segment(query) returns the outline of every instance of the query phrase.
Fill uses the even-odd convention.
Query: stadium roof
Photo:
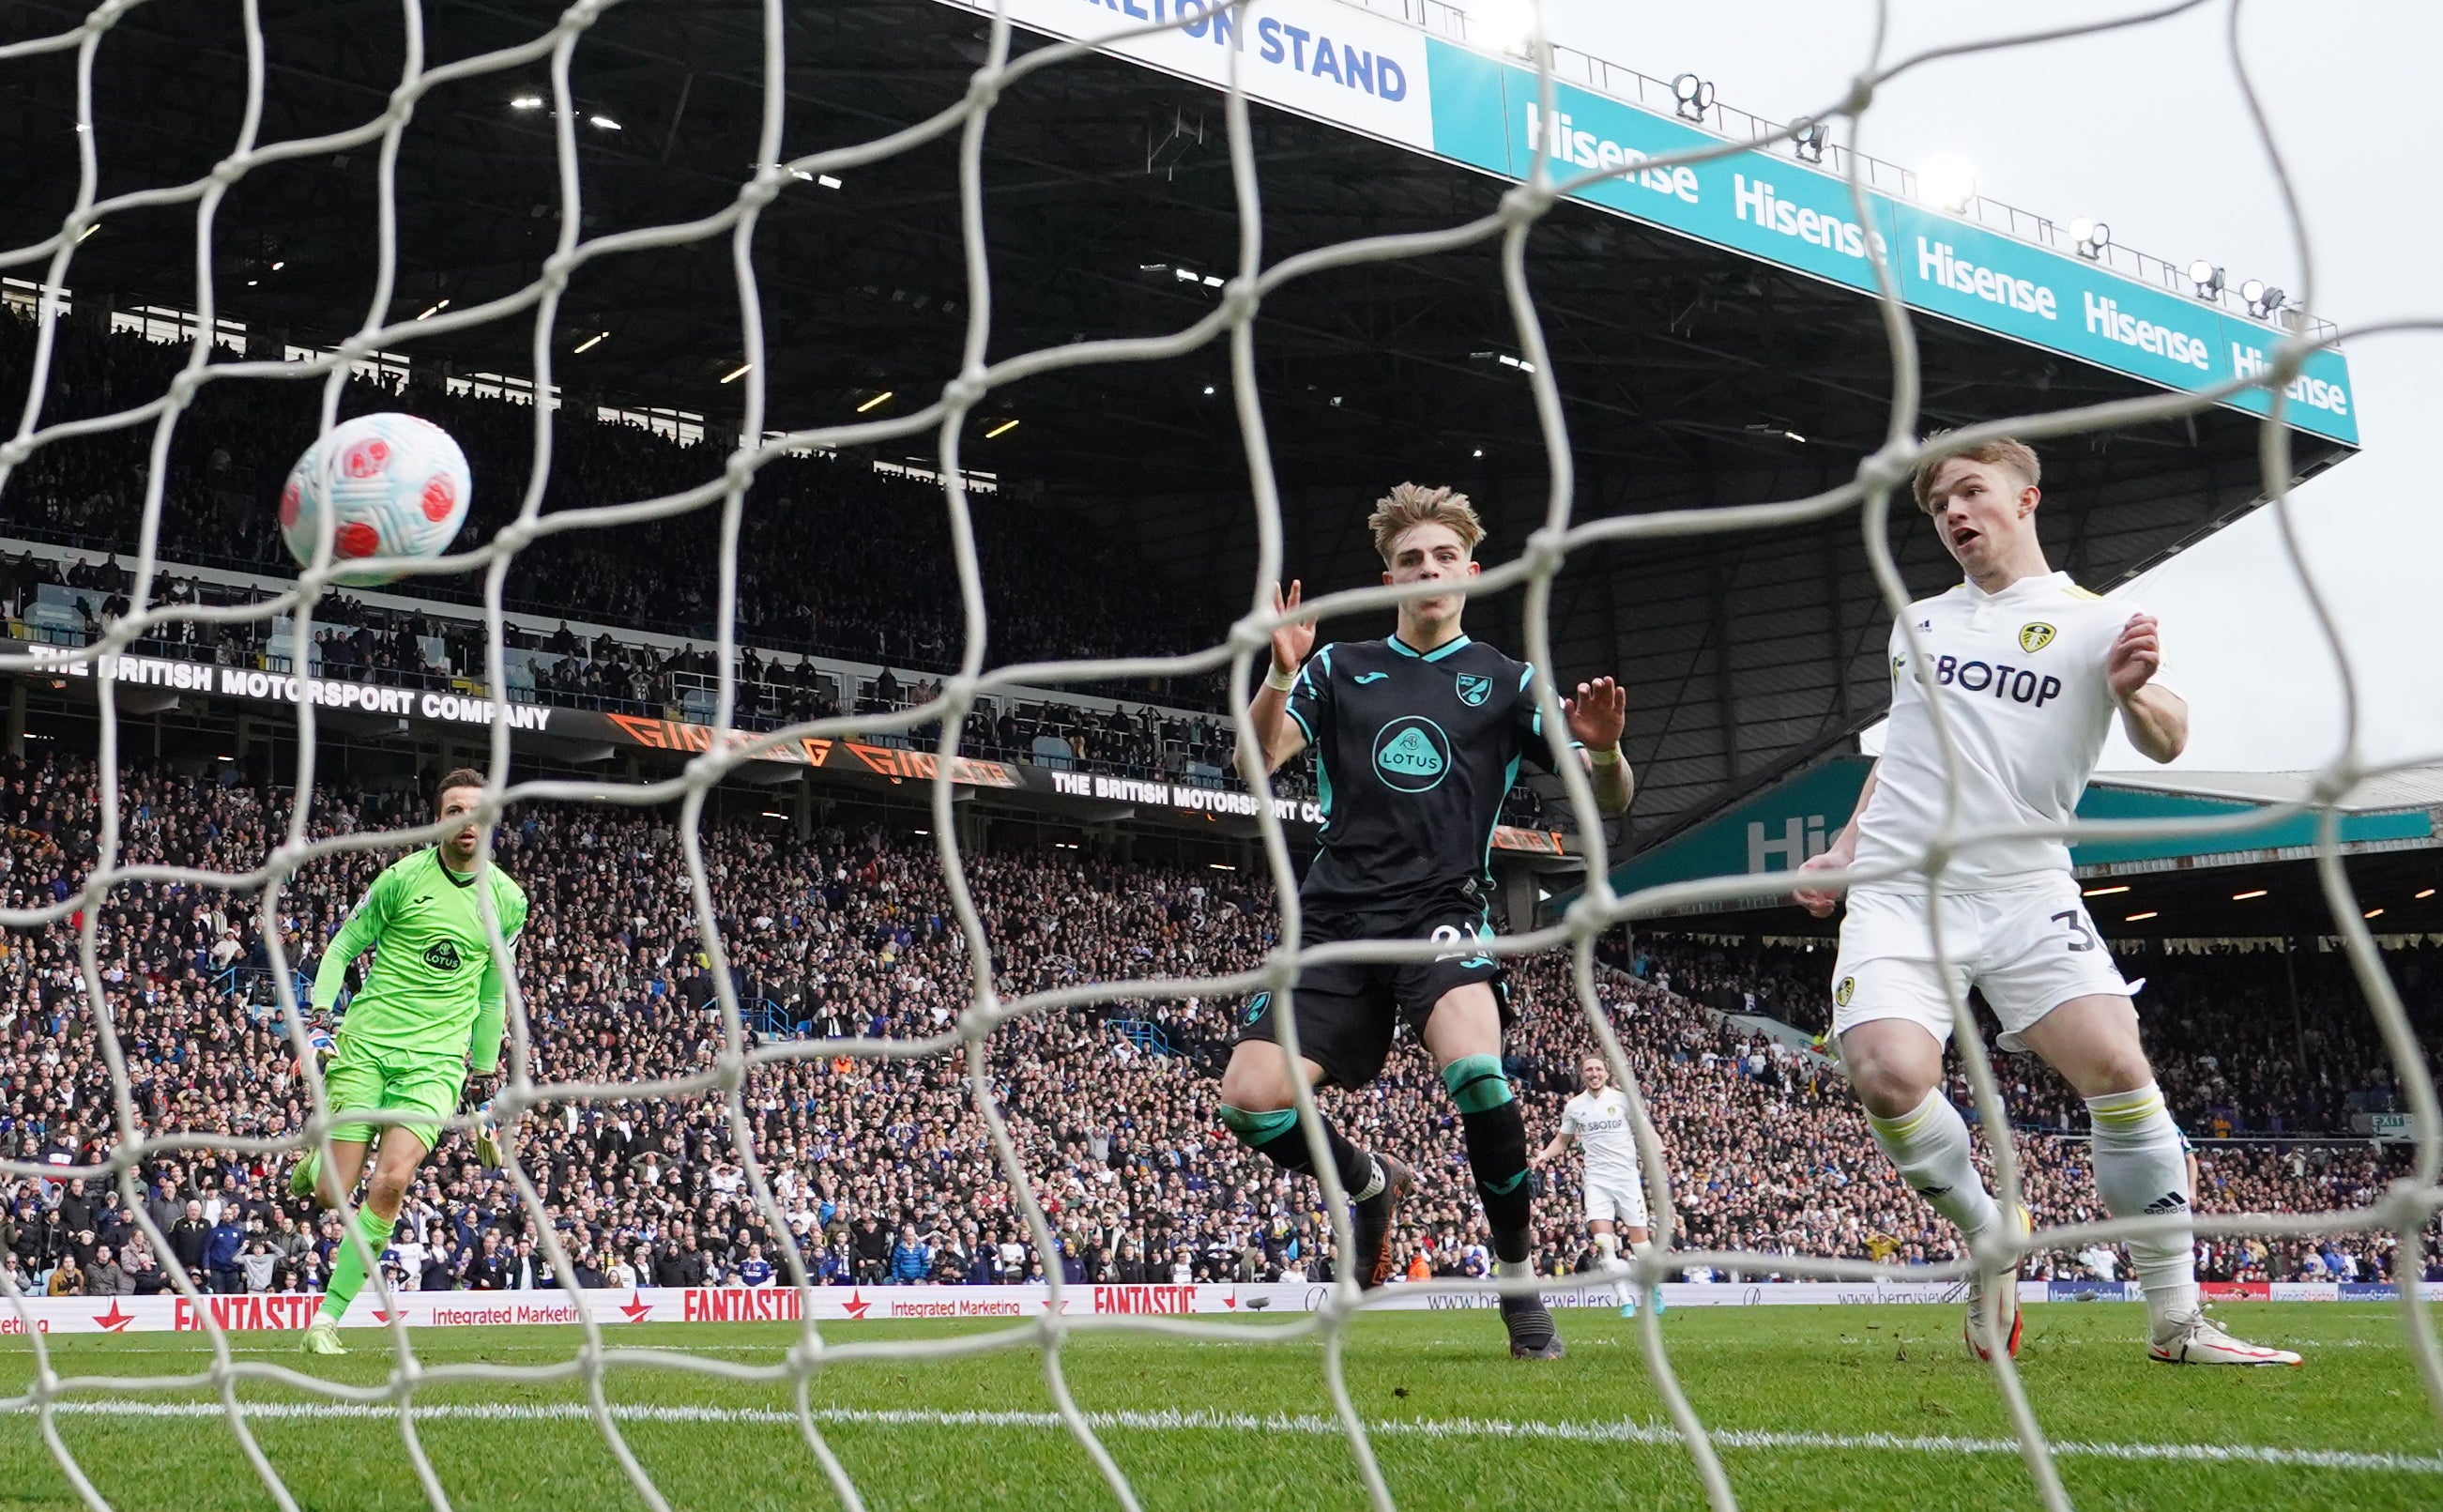
[[[2316,868],[2319,812],[2279,808],[2308,797],[2309,774],[2098,773],[2078,806],[2081,821],[2189,822],[2192,833],[2093,839],[2072,846],[2072,860],[2099,926],[2112,936],[2241,937],[2332,933],[2333,913]],[[1621,893],[1695,878],[1745,874],[1780,880],[1803,857],[1818,852],[1849,818],[1871,762],[1849,755],[1819,765],[1614,869],[1611,885]],[[2443,765],[2404,770],[2358,788],[2337,806],[2336,839],[2351,885],[2381,933],[2443,933]],[[1746,896],[1650,919],[1651,927],[1777,935],[1829,934],[1838,920],[1814,921],[1782,894]],[[2261,821],[2199,834],[2196,822],[2240,819],[2260,811]]]
[[[1610,188],[1558,208],[1529,237],[1528,266],[1571,433],[1579,519],[1795,497],[1844,484],[1883,437],[1891,378],[1878,307],[1850,269],[1753,230],[1766,169],[1786,206],[1841,192],[1784,155],[1697,168],[1697,195]],[[1553,592],[1555,671],[1565,679],[1615,671],[1629,684],[1638,839],[1662,839],[1805,765],[1883,713],[1886,614],[1847,516],[1802,528],[1602,546],[1575,555]],[[1399,478],[1460,483],[1491,516],[1490,557],[1514,555],[1544,511],[1544,456],[1497,275],[1496,241],[1304,279],[1268,296],[1256,329],[1256,368],[1285,510],[1287,562],[1313,590],[1371,581],[1364,504]],[[1237,254],[1238,224],[1218,95],[1180,72],[1088,55],[1009,87],[985,135],[985,226],[995,287],[993,357],[1085,339],[1170,332],[1209,313]],[[825,184],[794,182],[762,214],[753,249],[767,326],[773,426],[835,422],[884,389],[917,403],[955,372],[966,315],[953,137]],[[968,463],[1084,501],[1173,577],[1183,604],[1242,608],[1255,547],[1246,467],[1220,347],[1153,366],[1089,367],[1029,380],[992,399],[983,420],[1022,419],[999,439],[969,438]],[[2238,361],[2250,330],[2227,311],[1892,198],[1875,212],[1911,280],[1929,428],[2150,394],[2177,375],[2099,339],[2089,297],[2197,329],[2198,382]],[[1449,227],[1494,210],[1519,157],[1518,74],[1413,28],[1326,0],[1284,0],[1384,56],[1410,57],[1430,131],[1334,114],[1286,86],[1253,112],[1267,263],[1354,237]],[[587,237],[718,210],[750,172],[760,104],[762,7],[716,0],[606,9],[575,50],[578,110],[619,126],[577,125]],[[551,113],[511,104],[548,86],[541,66],[439,86],[419,102],[397,164],[399,268],[388,319],[498,296],[532,281],[558,234]],[[2044,526],[2053,559],[2099,590],[2124,581],[2261,504],[2254,421],[2220,408],[2048,447]],[[565,291],[556,374],[570,397],[680,407],[736,423],[739,337],[727,237],[590,262]],[[359,323],[371,285],[377,153],[361,150],[261,166],[230,189],[211,257],[221,309],[256,341],[326,345]],[[118,17],[98,49],[93,108],[103,195],[203,176],[234,139],[245,101],[243,46],[233,19],[212,9],[143,7]],[[983,22],[961,4],[849,3],[786,9],[789,154],[868,140],[955,103],[983,55]],[[377,114],[399,75],[396,8],[347,0],[271,15],[263,140],[321,133]],[[0,71],[19,107],[0,126],[18,190],[0,202],[0,245],[50,236],[76,195],[73,53],[18,58]],[[116,213],[77,251],[65,281],[79,303],[193,304],[193,212],[185,205]],[[532,38],[544,11],[444,0],[424,8],[431,64]],[[421,373],[528,372],[529,329],[519,321],[400,344]],[[1571,86],[1573,120],[1659,152],[1693,129]],[[2305,477],[2347,455],[2353,432],[2297,405],[2296,470]],[[1901,518],[1894,543],[1915,592],[1954,576],[1931,534]],[[1471,630],[1523,651],[1514,594],[1478,606]],[[81,8],[48,2],[16,8],[20,33],[77,25]],[[1024,0],[1015,13],[1046,24],[1112,12]],[[2019,282],[2074,318],[2047,328]],[[1498,108],[1490,122],[1439,114],[1468,99]],[[1380,635],[1387,624],[1350,622],[1326,635]],[[1975,272],[2011,264],[2011,290]]]
[[[2323,774],[2309,771],[2274,772],[2153,771],[2098,772],[2095,783],[2120,788],[2148,790],[2263,802],[2299,802],[2313,800],[2321,786]],[[2377,812],[2424,806],[2443,806],[2443,765],[2425,765],[2392,771],[2365,779],[2339,797],[2334,806],[2350,813]]]

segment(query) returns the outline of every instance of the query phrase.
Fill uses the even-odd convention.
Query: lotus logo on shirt
[[[2055,625],[2044,622],[2030,622],[2020,629],[2018,636],[2019,643],[2025,653],[2032,654],[2041,650],[2055,638],[2057,633]]]
[[[1491,678],[1482,675],[1461,673],[1457,674],[1456,687],[1457,695],[1462,703],[1470,707],[1480,707],[1486,702],[1492,688]]]
[[[1402,792],[1420,793],[1437,786],[1449,770],[1449,738],[1438,724],[1420,716],[1408,716],[1387,723],[1379,733],[1372,752],[1378,775],[1387,786]]]
[[[462,964],[460,955],[453,942],[442,939],[430,947],[424,952],[423,959],[428,967],[437,971],[455,971]]]

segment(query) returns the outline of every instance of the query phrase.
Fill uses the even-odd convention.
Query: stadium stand
[[[759,474],[741,554],[737,727],[758,731],[847,712],[884,713],[930,701],[959,658],[956,582],[909,564],[945,560],[949,550],[939,485],[836,457],[786,458]],[[680,522],[568,538],[569,562],[545,549],[522,555],[506,587],[507,609],[560,618],[555,630],[510,625],[504,655],[511,700],[710,724],[719,672],[712,650],[713,551],[703,513]],[[1210,643],[1223,617],[1040,500],[1004,501],[988,491],[974,498],[993,633],[990,664],[1088,655],[1166,654]],[[89,643],[128,608],[143,473],[142,444],[119,433],[42,449],[14,474],[8,533],[61,550],[0,555],[0,605],[21,637],[69,648]],[[165,502],[156,603],[263,603],[293,571],[265,503],[314,430],[307,391],[284,423],[250,413],[243,425],[211,410],[229,396],[209,386],[174,443],[174,488],[197,490]],[[1102,708],[1055,695],[983,699],[962,732],[961,752],[973,757],[1236,788],[1231,730],[1218,709],[1224,678],[1205,675],[1072,687],[1137,707]],[[405,608],[339,592],[319,603],[310,670],[328,678],[377,675],[391,687],[480,691],[487,670],[479,592],[461,580],[417,579],[384,596],[423,600]],[[482,488],[460,546],[474,546],[512,514],[531,447],[532,409],[510,400],[356,378],[346,386],[340,413],[401,407],[445,423],[467,450]],[[710,454],[631,423],[579,419],[560,413],[545,507],[651,493],[698,481]],[[54,395],[63,417],[103,407],[130,385],[168,381],[185,349],[136,334],[64,328],[54,351]],[[292,673],[301,659],[285,620],[222,626],[180,620],[134,644],[137,652]],[[33,352],[30,319],[0,306],[0,396],[21,391]],[[1568,827],[1566,811],[1521,785],[1505,802],[1504,821],[1526,828]],[[882,663],[878,675],[848,684],[801,658],[810,654]],[[941,732],[930,723],[868,740],[930,750]],[[674,647],[603,629],[580,636],[568,618],[686,638]],[[1313,778],[1302,768],[1276,775],[1277,794],[1312,798]]]
[[[933,568],[951,555],[939,484],[846,456],[783,457],[761,471],[749,495],[740,556],[740,636],[773,649],[831,655],[938,673],[957,668],[963,625],[955,579]],[[991,625],[991,664],[1093,655],[1171,654],[1220,639],[1228,606],[1200,601],[1193,574],[1177,583],[1045,501],[978,490],[972,501]],[[163,561],[285,576],[291,570],[268,502],[315,433],[321,385],[296,384],[285,393],[207,384],[174,440],[159,551]],[[564,537],[520,557],[507,581],[506,607],[711,640],[716,598],[717,514],[701,510],[675,520]],[[45,447],[11,477],[10,532],[103,554],[132,552],[140,517],[146,438],[125,431]],[[442,423],[466,450],[478,488],[459,548],[478,546],[519,509],[533,453],[532,407],[431,383],[398,384],[358,376],[344,388],[340,415],[401,409]],[[570,404],[557,412],[544,512],[679,490],[718,475],[720,456],[631,423],[602,421]],[[184,345],[69,324],[54,344],[46,423],[97,414],[167,385],[186,359]],[[21,401],[35,345],[32,319],[12,305],[0,315],[0,396]],[[1113,691],[1214,708],[1222,683],[1211,676]],[[436,599],[481,603],[480,581],[427,579],[414,591]]]
[[[1188,999],[1027,1020],[995,1037],[992,1076],[1075,1280],[1319,1279],[1332,1257],[1313,1190],[1251,1159],[1217,1127],[1213,1091],[1235,1005]],[[1600,986],[1653,1104],[1681,1208],[1680,1246],[1940,1259],[1950,1236],[1877,1156],[1836,1069],[1821,1058],[1724,1016],[1756,983],[1805,979],[1787,959],[1757,976],[1699,942],[1641,941],[1643,978],[1606,965]],[[840,1284],[1027,1280],[1037,1263],[953,1062],[857,1060],[817,1053],[755,1074],[746,1092],[762,1160],[817,1281]],[[667,815],[568,806],[510,817],[496,852],[535,902],[520,955],[539,1079],[642,1080],[700,1067],[719,1042],[719,1021]],[[758,1038],[933,1034],[964,1005],[965,963],[932,852],[877,832],[823,831],[801,846],[781,826],[726,820],[705,826],[706,856],[740,999]],[[276,1135],[299,1128],[303,1103],[251,901],[147,882],[121,887],[96,921],[100,974],[126,1052],[133,1108],[147,1129]],[[522,1155],[587,1285],[772,1281],[781,1247],[753,1210],[716,1100],[540,1108],[523,1126]],[[968,867],[1005,994],[1083,980],[1243,968],[1270,943],[1269,892],[1232,876],[1115,862],[1058,850],[973,856]],[[0,1152],[64,1166],[104,1159],[115,1139],[108,1077],[79,976],[73,924],[7,938],[0,977]],[[174,1247],[217,1288],[314,1288],[327,1272],[337,1226],[288,1202],[282,1161],[214,1153],[148,1162],[145,1199]],[[2339,979],[2316,978],[2325,1013],[2310,1073],[2236,1072],[2283,1051],[2261,994],[2227,990],[2240,968],[2206,956],[2193,983],[2149,988],[2194,1016],[2154,1045],[2171,1087],[2246,1086],[2233,1105],[2301,1127],[2331,1114],[2381,1060],[2346,1031]],[[1485,1260],[1454,1116],[1421,1057],[1408,1053],[1364,1094],[1325,1097],[1353,1137],[1407,1154],[1426,1177],[1398,1237],[1400,1264],[1428,1276],[1482,1273]],[[388,1261],[395,1284],[481,1289],[546,1284],[528,1219],[454,1134],[418,1178]],[[161,1266],[102,1183],[44,1180],[0,1183],[0,1260],[28,1289],[158,1290]],[[260,860],[290,797],[218,776],[130,764],[122,775],[120,859],[242,869]],[[96,855],[98,784],[91,763],[65,755],[0,763],[0,889],[17,905],[70,895]],[[2201,1142],[2205,1209],[2342,1208],[2366,1202],[2405,1169],[2405,1147],[2332,1138]],[[1589,1039],[1559,957],[1519,962],[1511,1067],[1538,1134],[1551,1129]],[[2390,1235],[2208,1244],[2202,1272],[2212,1279],[2386,1279],[2395,1250]],[[2041,1223],[2086,1218],[2082,1140],[2041,1131],[2051,1097],[2011,1064],[2030,1198]],[[280,925],[293,965],[305,970],[381,860],[348,854],[317,859],[283,893]],[[316,835],[413,822],[410,795],[326,788],[315,798]],[[1566,1168],[1541,1196],[1537,1261],[1556,1272],[1589,1263]],[[2030,1274],[2065,1278],[2125,1273],[2114,1250],[2040,1256]],[[2420,1015],[2434,1013],[2428,953],[2399,973]]]

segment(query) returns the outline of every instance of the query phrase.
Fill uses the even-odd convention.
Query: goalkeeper
[[[399,1110],[425,1116],[389,1125],[338,1122],[329,1134],[329,1165],[309,1149],[291,1176],[290,1192],[334,1208],[356,1185],[378,1134],[379,1149],[355,1227],[362,1245],[341,1243],[319,1315],[303,1337],[306,1354],[340,1355],[337,1324],[365,1282],[367,1256],[383,1252],[413,1173],[466,1092],[487,1104],[496,1073],[504,1022],[505,982],[486,937],[476,888],[487,887],[504,939],[513,948],[529,908],[524,893],[497,865],[478,868],[479,825],[470,818],[463,827],[384,869],[339,931],[318,968],[310,1000],[317,1012],[330,1012],[351,962],[371,946],[378,950],[368,979],[351,1004],[323,1078],[334,1113]],[[486,783],[481,773],[460,767],[443,777],[436,791],[436,817],[445,821],[474,813]],[[487,1168],[501,1163],[496,1139],[487,1127],[477,1135],[476,1156]]]

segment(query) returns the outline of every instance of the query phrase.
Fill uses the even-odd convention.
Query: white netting
[[[737,283],[745,367],[742,439],[718,481],[647,501],[542,513],[553,439],[548,406],[535,406],[535,463],[518,517],[480,549],[402,568],[420,575],[484,571],[491,695],[505,703],[503,583],[514,555],[544,537],[718,507],[721,525],[718,726],[733,726],[739,535],[745,491],[758,467],[796,447],[854,445],[935,431],[967,636],[961,667],[934,703],[888,717],[824,719],[700,754],[678,778],[641,785],[493,780],[484,812],[560,799],[644,805],[679,800],[694,912],[710,959],[725,1041],[710,1069],[683,1079],[614,1085],[537,1081],[524,998],[510,987],[505,1118],[541,1103],[720,1093],[754,1203],[776,1236],[787,1233],[756,1151],[743,1091],[750,1066],[814,1055],[909,1059],[964,1053],[971,1094],[1055,1291],[1062,1285],[1052,1233],[990,1087],[987,1044],[1008,1020],[1127,998],[1290,990],[1301,961],[1424,958],[1432,942],[1298,948],[1298,902],[1284,837],[1267,803],[1257,808],[1284,941],[1259,970],[1196,981],[1095,983],[1002,1001],[955,834],[949,761],[932,784],[933,836],[975,972],[972,1005],[934,1038],[748,1044],[704,864],[699,823],[708,787],[774,743],[912,727],[939,717],[947,757],[978,695],[997,688],[1230,668],[1233,707],[1244,710],[1270,628],[1267,589],[1282,573],[1281,510],[1256,384],[1254,317],[1267,292],[1326,271],[1501,239],[1503,284],[1533,387],[1551,481],[1544,523],[1518,558],[1486,569],[1471,593],[1524,586],[1526,642],[1548,730],[1566,729],[1549,674],[1551,583],[1571,551],[1600,542],[1797,526],[1853,510],[1887,603],[1908,601],[1884,529],[1890,495],[1919,461],[1919,370],[1909,319],[1880,248],[1873,253],[1894,376],[1887,437],[1846,486],[1784,503],[1610,518],[1573,526],[1571,452],[1525,264],[1527,233],[1565,192],[1607,176],[1601,169],[1556,185],[1548,157],[1487,216],[1433,232],[1358,239],[1264,265],[1260,194],[1235,50],[1225,117],[1239,218],[1239,262],[1210,315],[1166,337],[1077,342],[985,362],[994,307],[983,225],[983,149],[994,103],[1010,83],[1087,54],[1093,42],[1048,46],[1012,62],[1009,20],[998,11],[964,99],[917,125],[848,147],[783,159],[783,6],[763,5],[759,170],[717,214],[584,239],[569,64],[605,3],[583,0],[526,43],[427,69],[420,9],[405,0],[405,55],[386,109],[344,132],[260,144],[266,48],[256,0],[244,0],[248,108],[234,143],[208,177],[100,199],[92,76],[97,46],[133,5],[110,0],[71,30],[0,46],[0,62],[74,50],[78,71],[79,197],[54,237],[0,253],[0,268],[43,265],[44,304],[25,412],[0,454],[0,484],[38,448],[76,434],[154,427],[131,610],[81,657],[110,655],[166,621],[292,616],[299,646],[334,578],[328,535],[294,592],[262,604],[207,609],[154,602],[166,455],[174,427],[203,383],[324,376],[321,425],[331,428],[350,362],[407,341],[530,314],[533,393],[552,384],[554,321],[572,272],[597,258],[727,236]],[[1171,359],[1226,339],[1258,531],[1250,605],[1225,643],[1189,655],[983,668],[985,607],[960,453],[965,419],[994,390],[1064,367]],[[60,299],[82,235],[110,213],[193,203],[200,249],[229,188],[260,166],[376,145],[380,193],[373,292],[358,333],[312,362],[206,362],[216,307],[211,257],[196,256],[196,332],[187,367],[164,395],[111,415],[40,428]],[[963,365],[920,412],[756,440],[765,433],[764,320],[749,248],[761,210],[800,179],[865,167],[956,137],[968,300]],[[402,1320],[390,1324],[396,1362],[384,1385],[357,1389],[234,1354],[208,1309],[201,1312],[213,1357],[204,1377],[111,1378],[109,1389],[217,1390],[229,1428],[280,1507],[297,1503],[251,1435],[238,1385],[261,1381],[393,1411],[428,1499],[450,1502],[416,1436],[415,1392],[445,1382],[581,1378],[593,1423],[648,1505],[668,1505],[623,1439],[602,1386],[610,1368],[653,1367],[793,1385],[805,1444],[846,1505],[863,1503],[807,1408],[806,1383],[828,1360],[1036,1348],[1060,1415],[1125,1507],[1138,1498],[1063,1384],[1062,1345],[1086,1328],[1246,1340],[1246,1326],[1136,1317],[1037,1318],[979,1339],[831,1345],[808,1314],[799,1346],[767,1368],[608,1344],[579,1300],[582,1342],[570,1367],[420,1363]],[[549,67],[560,194],[557,245],[534,281],[508,296],[412,323],[385,324],[396,269],[396,158],[415,103],[438,85],[541,62]],[[2036,441],[2195,413],[2253,386],[2273,396],[2261,442],[2262,473],[2301,582],[2335,652],[2351,737],[2314,790],[2322,879],[2416,1125],[2414,1176],[2357,1211],[2200,1216],[2197,1232],[2276,1234],[2380,1227],[2397,1234],[2400,1278],[2422,1274],[2421,1228],[2443,1201],[2443,1118],[2415,1038],[2342,869],[2333,804],[2372,771],[2357,753],[2358,702],[2323,595],[2297,554],[2286,486],[2292,473],[2281,393],[2317,343],[2298,337],[2252,379],[1970,427],[1944,437],[1942,451],[2006,433]],[[441,827],[307,840],[319,719],[311,701],[298,702],[298,768],[285,841],[244,875],[119,862],[117,691],[101,678],[99,857],[77,894],[44,908],[0,911],[0,925],[40,928],[78,913],[79,962],[116,1095],[117,1148],[91,1174],[113,1178],[187,1298],[199,1295],[134,1189],[138,1162],[177,1148],[294,1151],[299,1140],[148,1134],[138,1122],[95,949],[101,903],[115,884],[145,880],[257,891],[288,1036],[312,1064],[277,925],[282,887],[310,857],[339,850],[387,850],[435,839]],[[1501,939],[1502,955],[1570,948],[1579,1003],[1632,1107],[1660,1233],[1675,1228],[1667,1171],[1636,1080],[1596,997],[1592,943],[1604,929],[1662,909],[1752,894],[1753,880],[1722,877],[1618,897],[1587,777],[1557,763],[1585,846],[1589,887],[1560,925]],[[1812,118],[1843,126],[1860,222],[1867,220],[1854,136],[1878,85],[1944,57],[2142,24],[2207,3],[2190,0],[2092,25],[1995,38],[1884,63],[1880,41],[1848,94]],[[1262,1338],[1323,1336],[1325,1375],[1350,1447],[1375,1505],[1393,1504],[1341,1372],[1346,1329],[1365,1300],[1344,1276],[1322,1312]],[[1805,1276],[1961,1278],[1975,1260],[1906,1270],[1854,1261],[1658,1250],[1639,1262],[1641,1282],[1690,1263],[1754,1264]],[[1734,1505],[1731,1486],[1646,1308],[1640,1331],[1644,1359],[1715,1505]],[[107,1505],[56,1429],[56,1407],[104,1383],[61,1376],[32,1327],[33,1385],[0,1408],[36,1411],[47,1447],[86,1503]],[[2052,1507],[2066,1498],[2011,1359],[1997,1351],[1992,1365],[2032,1476]],[[2313,267],[2296,200],[2239,53],[2234,5],[2230,61],[2287,206],[2303,276]],[[1963,1002],[1954,1004],[1959,1042],[1984,1129],[2009,1128],[1982,1042]],[[2431,1401],[2443,1420],[2443,1363],[2416,1285],[2400,1285],[2403,1323]],[[2251,815],[2180,824],[2076,823],[2063,837],[2201,836],[2262,821]],[[2165,1218],[2091,1224],[2039,1232],[2026,1247],[2067,1246],[2190,1222]],[[1298,1098],[1343,1254],[1350,1249],[1344,1205],[1304,1090]],[[1391,608],[1403,591],[1371,587],[1309,600],[1300,618]],[[1993,1143],[2001,1204],[2016,1202],[2021,1179],[2011,1139]],[[1748,151],[1743,140],[1652,157],[1646,171]],[[1938,881],[1950,849],[1977,836],[1951,824],[1923,859]],[[1542,108],[1552,111],[1552,52],[1534,46]],[[574,1286],[553,1226],[537,1226],[556,1274]],[[310,1138],[326,1134],[331,1111],[314,1077]],[[1202,13],[1184,8],[1117,37],[1185,25]],[[508,769],[509,728],[493,726],[490,769]],[[2014,1242],[1997,1228],[1975,1260],[2003,1258]],[[535,1183],[512,1162],[521,1201],[541,1211]],[[808,1283],[796,1245],[782,1258],[793,1284]],[[74,1172],[10,1162],[0,1171],[54,1177]],[[1268,778],[1251,756],[1240,774],[1264,797]],[[484,894],[495,956],[506,954]]]

